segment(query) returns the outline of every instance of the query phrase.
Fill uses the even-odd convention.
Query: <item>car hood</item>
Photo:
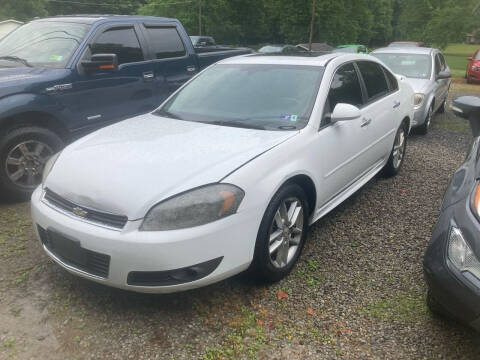
[[[430,79],[424,79],[412,78],[404,77],[406,82],[412,86],[414,92],[417,93],[425,93],[425,92],[428,88],[430,84]]]
[[[299,131],[268,131],[221,126],[170,119],[148,114],[132,118],[100,130],[81,139],[67,147],[58,158],[44,185],[48,189],[81,206],[115,214],[128,216],[129,220],[142,219],[151,207],[162,200],[179,193],[202,185],[217,182],[249,161],[289,138],[296,135]]]
[[[22,67],[0,67],[0,99],[6,96],[14,94],[27,92],[34,93],[43,93],[47,87],[55,85],[61,80],[66,79],[70,73],[70,71],[66,69],[51,69],[53,68],[26,67],[20,66]]]

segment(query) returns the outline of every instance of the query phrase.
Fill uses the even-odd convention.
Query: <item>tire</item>
[[[0,188],[11,200],[24,200],[28,199],[35,188],[41,183],[42,179],[43,169],[48,158],[62,149],[64,145],[62,141],[56,134],[46,128],[33,127],[26,127],[18,128],[6,133],[0,140]]]
[[[396,176],[399,172],[403,164],[405,157],[407,144],[408,130],[407,124],[404,121],[397,131],[395,138],[393,147],[388,160],[383,170],[383,175],[386,177],[391,177]]]
[[[292,270],[300,255],[304,245],[308,228],[308,219],[309,209],[307,200],[304,190],[298,185],[293,183],[284,185],[273,197],[268,206],[262,219],[257,236],[253,260],[250,269],[250,274],[257,280],[264,282],[275,282],[280,280],[286,276]],[[287,213],[297,214],[296,222],[292,223],[286,222],[285,218],[289,217]],[[284,203],[286,211],[279,210]],[[289,216],[291,221],[293,216]],[[281,213],[285,214],[283,217]]]
[[[446,103],[447,99],[445,99],[437,111],[437,113],[441,114],[445,113],[446,109]]]
[[[426,135],[428,133],[431,123],[433,116],[433,103],[431,106],[424,122],[419,128],[418,126],[418,133],[422,135]]]

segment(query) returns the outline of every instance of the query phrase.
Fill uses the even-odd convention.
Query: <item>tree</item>
[[[40,17],[48,15],[45,9],[46,5],[46,0],[24,0],[20,1],[16,0],[2,0],[2,6],[0,6],[0,19],[10,19],[10,18],[22,21],[27,21],[32,19],[35,17]]]

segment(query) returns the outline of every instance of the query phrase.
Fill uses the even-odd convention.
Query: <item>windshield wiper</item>
[[[225,126],[233,127],[250,129],[265,130],[265,127],[256,125],[248,124],[242,122],[224,121],[206,121],[203,123],[209,124]]]
[[[22,58],[15,56],[0,56],[0,60],[5,60],[14,62],[18,62],[23,64],[28,67],[33,67],[33,65],[31,64],[26,60]]]
[[[180,120],[184,120],[182,118],[177,115],[174,114],[168,111],[161,109],[158,110],[153,113],[154,114],[159,116],[166,117]]]

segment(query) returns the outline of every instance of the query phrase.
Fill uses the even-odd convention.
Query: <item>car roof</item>
[[[424,54],[429,55],[438,50],[433,48],[420,47],[416,47],[412,46],[413,47],[386,47],[377,49],[372,52],[373,54],[377,53],[408,54]]]
[[[332,59],[344,57],[346,61],[362,60],[370,60],[377,61],[379,60],[368,55],[347,53],[334,53],[320,54],[304,52],[306,53],[299,53],[288,55],[253,54],[228,58],[218,62],[221,64],[257,64],[280,65],[291,65],[326,66]]]
[[[78,15],[63,15],[38,19],[34,19],[33,21],[46,21],[69,22],[89,24],[93,24],[99,22],[104,22],[110,20],[114,20],[119,21],[123,20],[128,21],[150,21],[173,22],[178,20],[171,18],[148,16],[142,16],[120,15],[113,15],[105,14],[107,15],[95,14],[80,14]]]

